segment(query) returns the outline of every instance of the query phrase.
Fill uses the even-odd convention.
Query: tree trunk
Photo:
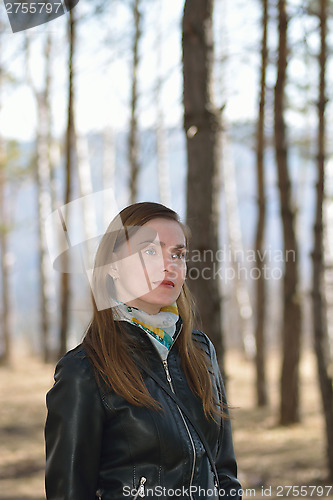
[[[260,92],[259,113],[257,131],[257,177],[258,199],[258,215],[255,246],[256,250],[256,263],[259,277],[257,281],[256,294],[256,324],[255,328],[256,346],[256,383],[257,405],[261,407],[268,404],[266,373],[265,361],[266,357],[265,352],[265,325],[266,303],[266,283],[264,275],[264,263],[262,258],[264,247],[264,241],[266,218],[266,201],[265,184],[264,161],[265,137],[265,112],[266,90],[267,50],[268,1],[269,0],[262,0],[262,7],[263,11],[262,22],[261,65]]]
[[[3,350],[0,354],[0,363],[9,365],[11,357],[11,342],[10,319],[10,298],[9,271],[8,262],[6,261],[7,257],[9,223],[8,218],[8,205],[6,211],[6,184],[7,180],[5,164],[5,146],[3,138],[0,136],[0,252],[1,256],[0,264],[1,310],[1,334],[3,346]],[[2,50],[2,43],[0,38],[0,110],[2,106],[2,87],[3,83]],[[2,31],[2,22],[0,18],[0,35]]]
[[[50,69],[53,53],[53,49],[54,47],[52,38],[52,34],[50,31],[47,36],[47,40],[45,48],[46,67],[47,83],[48,92],[47,99],[47,130],[46,134],[47,140],[48,162],[49,168],[49,182],[50,186],[51,206],[51,211],[55,210],[57,206],[56,173],[55,162],[56,164],[55,154],[57,147],[53,136],[52,127],[52,123],[53,119],[51,111],[51,105],[49,102],[49,96],[51,92],[51,67]]]
[[[327,0],[320,0],[320,15],[321,49],[319,58],[320,74],[318,109],[318,144],[317,167],[318,175],[317,179],[316,214],[314,230],[313,273],[313,310],[314,332],[314,342],[317,361],[319,380],[326,427],[326,439],[329,474],[333,480],[333,381],[330,369],[330,354],[326,315],[326,305],[323,286],[324,282],[323,213],[323,208],[325,196],[325,168],[326,154],[325,139],[326,135],[325,108],[327,103],[326,92],[326,71],[327,49],[326,43],[327,35]]]
[[[171,206],[171,193],[169,173],[167,157],[166,134],[163,118],[163,113],[160,107],[158,111],[156,130],[156,146],[157,166],[158,172],[159,190],[160,202],[167,206]]]
[[[50,182],[50,153],[49,149],[50,141],[50,104],[49,100],[51,76],[50,63],[50,59],[52,43],[50,34],[48,34],[46,40],[44,49],[45,65],[44,87],[40,92],[36,87],[29,67],[30,57],[29,36],[26,37],[26,53],[27,79],[35,97],[37,109],[36,160],[34,165],[36,182],[38,193],[38,208],[39,258],[40,313],[41,321],[41,345],[42,355],[45,362],[49,361],[50,355],[49,348],[51,324],[50,312],[52,309],[51,305],[55,299],[53,292],[52,281],[51,277],[52,271],[48,251],[44,226],[44,221],[51,212],[52,208]]]
[[[231,155],[229,152],[229,145],[227,139],[227,130],[225,125],[222,130],[224,130],[222,144],[222,169],[225,203],[225,218],[227,222],[228,241],[229,245],[228,250],[228,255],[231,254],[226,273],[232,271],[233,280],[229,278],[232,297],[232,307],[236,309],[243,349],[246,356],[250,359],[254,357],[255,340],[254,339],[252,306],[248,286],[248,280],[245,274],[240,269],[247,269],[247,263],[244,258],[245,252],[243,244],[237,192],[237,186],[235,166]],[[232,327],[235,328],[235,323]]]
[[[171,206],[171,193],[169,172],[168,168],[166,138],[166,131],[164,121],[162,98],[163,83],[162,56],[162,30],[163,8],[164,0],[159,0],[158,7],[158,13],[156,21],[156,28],[157,32],[156,41],[157,67],[157,75],[155,99],[157,112],[156,131],[156,150],[159,188],[160,202],[167,206]]]
[[[49,178],[48,149],[47,139],[44,135],[45,128],[45,103],[39,98],[38,113],[38,129],[37,141],[36,177],[38,190],[38,207],[39,229],[40,278],[40,299],[41,321],[41,343],[43,358],[45,362],[49,361],[49,339],[51,326],[50,313],[52,309],[50,306],[54,299],[52,294],[51,277],[52,271],[47,246],[46,238],[44,228],[44,220],[52,211],[50,190],[49,189]]]
[[[103,184],[104,189],[112,188],[115,189],[115,183],[116,161],[116,133],[109,127],[105,127],[103,134],[103,172],[102,176]],[[108,217],[105,222],[108,222]]]
[[[93,186],[91,174],[91,166],[89,160],[89,149],[87,140],[85,136],[79,135],[81,136],[77,136],[76,145],[78,169],[78,176],[80,192],[83,222],[83,235],[86,242],[87,242],[93,238],[98,234],[97,226],[96,207],[93,196],[91,196],[93,192]],[[82,247],[83,256],[83,263],[88,264],[89,261],[92,264],[89,245]]]
[[[75,9],[69,11],[69,21],[68,25],[69,33],[69,52],[68,97],[67,129],[66,134],[66,166],[65,189],[64,204],[65,202],[65,216],[64,220],[65,222],[67,213],[66,206],[71,200],[72,178],[72,173],[74,166],[75,138],[74,105],[74,62],[76,35],[76,24],[74,16]],[[70,274],[64,271],[61,276],[60,299],[60,335],[59,358],[67,351],[67,341],[69,322],[70,279]],[[64,258],[64,269],[69,268],[68,262],[69,256],[66,252]],[[64,230],[68,231],[65,225]]]
[[[2,342],[3,344],[0,356],[0,363],[6,365],[10,364],[11,358],[11,342],[10,319],[10,298],[9,275],[9,269],[7,260],[8,252],[8,234],[9,230],[8,215],[6,208],[6,181],[4,161],[4,145],[2,140],[0,140],[0,217],[1,225],[0,229],[1,275],[1,324]]]
[[[133,12],[135,27],[135,31],[133,43],[133,57],[131,75],[132,80],[131,97],[131,112],[130,129],[128,149],[130,169],[130,197],[131,203],[135,203],[137,201],[139,162],[138,130],[137,108],[138,106],[138,78],[139,56],[139,46],[142,33],[141,28],[140,0],[134,0],[133,7]]]
[[[278,4],[279,14],[279,40],[277,78],[275,89],[274,109],[275,115],[275,145],[280,201],[280,206],[283,231],[285,262],[285,269],[283,289],[283,310],[282,329],[283,357],[281,381],[280,424],[286,425],[300,421],[299,406],[299,369],[301,334],[301,316],[300,297],[298,291],[298,252],[295,229],[295,215],[292,205],[291,183],[288,170],[286,127],[284,119],[285,105],[284,101],[286,81],[287,55],[287,23],[286,0],[279,0]]]
[[[203,328],[215,344],[218,358],[221,363],[223,353],[220,285],[221,271],[216,260],[218,247],[219,199],[220,188],[219,171],[221,152],[221,122],[220,113],[213,104],[212,88],[213,56],[213,35],[212,26],[213,0],[185,0],[183,20],[183,67],[184,89],[184,127],[186,135],[188,162],[187,187],[187,222],[192,229],[191,252],[188,270],[188,281],[197,303]]]

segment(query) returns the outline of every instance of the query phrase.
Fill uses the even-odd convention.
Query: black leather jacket
[[[220,481],[219,495],[214,487],[214,478],[206,452],[195,430],[173,400],[167,395],[153,379],[144,375],[146,385],[150,393],[162,406],[165,411],[161,412],[129,404],[124,398],[99,386],[96,381],[92,367],[82,345],[67,353],[59,362],[56,368],[54,385],[47,395],[48,414],[45,428],[46,450],[46,492],[48,500],[95,500],[96,497],[103,500],[123,500],[138,497],[188,499],[197,500],[223,498],[239,499],[240,485],[236,478],[236,463],[233,449],[230,420],[226,419],[219,425],[205,418],[200,400],[190,389],[181,366],[177,343],[172,345],[167,358],[167,367],[163,366],[160,356],[146,333],[139,328],[126,322],[126,330],[134,336],[147,353],[150,367],[162,380],[167,381],[165,367],[169,370],[174,391],[191,412],[204,434],[214,457]],[[213,345],[205,334],[195,331],[193,339],[201,343],[212,363],[215,394],[218,388],[224,391]],[[176,336],[180,334],[181,319],[177,324]]]

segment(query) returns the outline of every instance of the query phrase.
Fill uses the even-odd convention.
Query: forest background
[[[240,403],[247,380],[233,387],[238,365],[246,378],[252,366],[252,391],[246,402],[250,409],[234,426],[237,449],[243,446],[237,439],[247,429],[265,444],[267,425],[285,429],[294,449],[293,435],[306,433],[309,425],[301,396],[311,387],[323,465],[305,485],[332,485],[333,472],[332,302],[333,228],[332,98],[332,1],[289,1],[195,0],[183,2],[160,0],[82,1],[66,15],[38,27],[12,34],[4,6],[0,5],[0,206],[1,282],[0,377],[7,409],[2,418],[7,453],[16,436],[7,419],[12,417],[6,390],[17,378],[17,361],[30,356],[44,362],[47,372],[65,351],[79,342],[90,319],[89,283],[85,272],[76,273],[74,253],[66,252],[68,274],[57,259],[63,250],[56,239],[59,213],[69,204],[74,209],[65,215],[70,245],[97,241],[114,213],[131,202],[147,200],[161,202],[177,210],[193,231],[188,266],[188,281],[198,303],[203,328],[214,342],[235,407]],[[244,459],[244,480],[259,489],[271,483],[273,473],[249,473]],[[324,496],[333,492],[305,489],[307,496]],[[310,359],[311,370],[305,374],[300,367]],[[6,481],[8,466],[4,453],[5,472],[0,477]],[[311,462],[313,441],[307,453]]]

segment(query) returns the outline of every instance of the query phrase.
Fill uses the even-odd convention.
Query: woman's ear
[[[108,274],[113,278],[111,279],[115,280],[119,279],[119,274],[118,270],[115,265],[111,265],[108,271]]]

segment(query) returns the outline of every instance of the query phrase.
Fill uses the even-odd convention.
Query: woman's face
[[[113,277],[118,299],[130,306],[136,307],[150,314],[157,314],[163,306],[171,305],[178,297],[185,279],[186,271],[186,243],[185,236],[181,227],[176,221],[160,218],[156,218],[139,227],[133,236],[129,238],[128,242],[123,243],[115,253],[109,274]]]

